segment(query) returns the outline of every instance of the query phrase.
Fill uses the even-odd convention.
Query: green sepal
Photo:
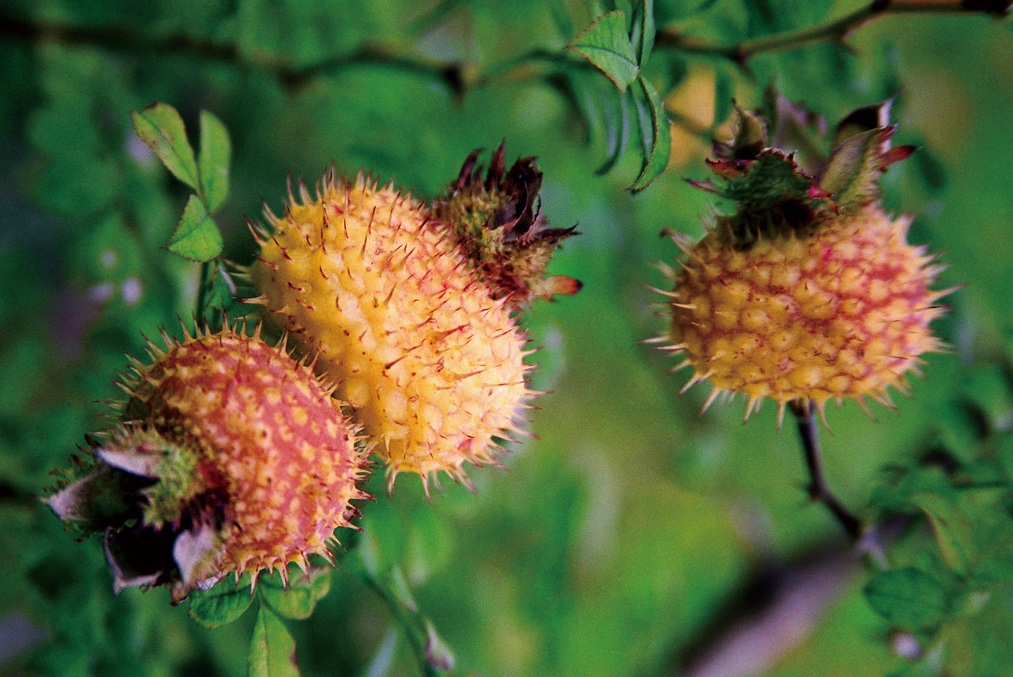
[[[743,162],[707,162],[715,172],[730,179],[720,194],[736,203],[739,213],[753,213],[770,211],[786,201],[808,202],[811,198],[811,179],[801,173],[793,157],[778,150],[768,149],[760,154],[755,160]],[[736,179],[732,173],[738,174]]]
[[[198,454],[188,448],[167,442],[160,450],[160,455],[154,466],[154,476],[158,481],[141,491],[147,501],[144,507],[144,519],[147,524],[164,524],[178,520],[182,506],[206,488],[198,471]]]
[[[913,146],[905,146],[889,149],[889,142],[895,127],[888,126],[852,134],[833,150],[817,182],[822,191],[832,196],[834,201],[841,209],[850,210],[875,201],[880,195],[878,183],[879,177],[889,164],[907,158],[914,150]]]

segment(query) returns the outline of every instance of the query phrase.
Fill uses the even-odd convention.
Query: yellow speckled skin
[[[424,481],[439,470],[467,483],[462,465],[493,462],[494,436],[504,437],[514,428],[516,415],[529,395],[525,381],[524,334],[519,330],[504,299],[495,300],[444,231],[420,202],[387,186],[379,187],[361,175],[353,184],[326,178],[315,200],[303,192],[301,201],[292,200],[283,218],[271,218],[272,233],[262,238],[260,254],[249,273],[262,296],[260,300],[296,342],[317,353],[318,370],[336,383],[338,395],[352,406],[386,462],[390,483],[401,472],[419,473]]]
[[[736,248],[723,235],[719,225],[688,251],[687,260],[674,276],[675,289],[671,294],[671,336],[675,349],[683,351],[694,373],[689,385],[707,379],[714,385],[713,397],[723,392],[744,393],[749,399],[747,417],[766,397],[777,401],[781,409],[791,400],[811,401],[822,411],[826,400],[869,397],[888,402],[886,388],[905,389],[905,374],[917,370],[920,355],[940,348],[928,324],[943,311],[933,303],[943,294],[929,289],[939,271],[923,247],[907,245],[908,218],[892,219],[873,203],[850,216],[828,219],[809,235],[762,238],[750,247]]]
[[[129,406],[134,413],[140,412],[166,438],[198,450],[200,481],[227,499],[220,508],[226,519],[215,559],[203,562],[191,576],[192,582],[218,578],[223,574],[280,570],[285,577],[285,566],[292,561],[306,568],[308,555],[317,554],[330,558],[327,547],[336,528],[350,526],[347,517],[356,512],[348,501],[368,497],[354,486],[363,478],[364,452],[355,448],[354,432],[331,402],[331,395],[311,369],[257,338],[227,329],[220,333],[195,337],[170,346],[150,367],[140,369]]]

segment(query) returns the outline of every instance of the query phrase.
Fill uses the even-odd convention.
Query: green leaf
[[[928,630],[936,627],[949,611],[949,596],[947,590],[935,578],[920,570],[913,568],[890,569],[878,574],[862,589],[871,607],[892,624],[910,630]]]
[[[607,156],[605,161],[596,171],[600,174],[604,174],[610,171],[624,154],[629,142],[631,127],[631,120],[629,98],[629,94],[617,94],[613,97],[609,97],[609,105],[602,110],[603,114],[607,146]]]
[[[204,205],[197,196],[191,194],[181,219],[165,247],[170,251],[182,257],[195,262],[209,261],[217,257],[223,250],[223,240],[216,223],[208,214]]]
[[[640,0],[635,5],[632,39],[637,57],[637,62],[641,68],[647,62],[654,45],[656,31],[654,15],[654,5],[653,0]]]
[[[923,493],[912,496],[910,503],[923,511],[928,518],[932,527],[934,538],[947,565],[956,572],[963,574],[969,573],[976,559],[977,549],[974,542],[975,532],[979,526],[974,524],[955,501],[949,497],[937,494]]]
[[[710,128],[712,132],[726,120],[731,112],[733,104],[733,91],[734,83],[730,74],[724,68],[717,68],[715,73],[714,116]]]
[[[175,177],[195,190],[199,190],[198,171],[193,150],[187,138],[183,121],[177,110],[168,104],[156,103],[139,112],[132,112],[131,115],[137,135],[156,155]]]
[[[262,604],[259,609],[250,645],[248,657],[248,677],[298,677],[299,672],[296,660],[295,642],[278,615],[267,606]]]
[[[627,33],[625,13],[618,11],[612,11],[598,18],[568,45],[567,49],[575,52],[584,58],[603,73],[619,90],[624,92],[639,74],[636,52]]]
[[[189,604],[188,615],[198,623],[209,628],[213,628],[230,623],[238,619],[247,609],[251,605],[252,597],[247,586],[237,587],[232,580],[226,580],[206,591],[196,590],[189,595]]]
[[[220,261],[208,262],[200,283],[203,294],[199,294],[199,301],[200,305],[196,310],[198,318],[202,318],[214,327],[221,327],[229,311],[236,300],[237,286],[231,275]]]
[[[229,190],[229,178],[231,151],[231,144],[227,129],[219,119],[207,110],[200,113],[200,152],[198,160],[198,171],[200,183],[199,190],[208,212],[213,213],[223,205],[227,198]]]
[[[890,476],[873,489],[870,503],[886,511],[909,514],[917,512],[911,504],[911,497],[917,494],[928,493],[945,494],[952,491],[952,485],[942,470],[936,466],[912,465],[891,466],[886,469]]]
[[[644,149],[644,158],[640,174],[629,188],[632,192],[637,192],[645,188],[666,169],[671,151],[671,133],[669,121],[659,94],[645,78],[641,77],[637,79],[640,94],[635,97],[640,125],[640,131]]]
[[[260,587],[260,593],[264,602],[284,618],[301,620],[309,618],[314,610],[316,603],[329,592],[331,584],[331,569],[312,569],[307,576],[294,581],[286,588],[271,584],[265,584]]]

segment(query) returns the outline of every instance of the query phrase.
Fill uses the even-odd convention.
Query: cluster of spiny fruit
[[[88,532],[102,532],[115,587],[169,585],[175,602],[227,575],[278,571],[285,581],[292,562],[306,570],[313,555],[330,560],[335,529],[351,526],[373,453],[385,463],[390,490],[398,473],[418,473],[425,487],[442,472],[467,485],[464,464],[496,464],[500,441],[509,439],[533,393],[527,386],[526,337],[516,320],[519,310],[533,299],[577,292],[580,283],[570,277],[543,277],[551,252],[575,229],[549,229],[537,203],[542,176],[532,157],[518,160],[507,172],[501,144],[483,177],[474,152],[443,196],[429,203],[362,175],[350,182],[325,175],[314,199],[302,185],[298,199],[291,195],[283,217],[267,213],[267,226],[252,228],[260,252],[245,272],[257,295],[244,300],[260,305],[285,338],[269,345],[259,323],[250,331],[228,324],[220,331],[200,330],[178,342],[164,335],[165,347],[150,346],[150,363],[137,362],[121,386],[126,393],[115,428],[94,436],[84,457],[47,502],[61,519]]]
[[[269,214],[267,228],[254,230],[261,251],[247,273],[260,295],[254,299],[285,332],[289,346],[268,346],[259,337],[231,329],[198,335],[152,352],[152,365],[136,364],[119,428],[97,440],[83,470],[48,501],[61,518],[103,531],[117,586],[171,584],[176,599],[231,572],[285,571],[290,562],[306,567],[308,555],[329,556],[328,544],[336,527],[349,526],[370,449],[385,462],[390,483],[402,471],[433,479],[440,471],[466,483],[464,464],[496,463],[497,443],[517,428],[516,416],[534,394],[526,386],[525,339],[515,320],[517,311],[532,299],[577,292],[579,284],[570,277],[543,277],[551,253],[574,229],[549,229],[537,208],[541,176],[532,159],[519,160],[507,173],[501,145],[483,179],[473,153],[445,195],[428,205],[361,176],[351,184],[326,176],[315,199],[303,188],[281,219]],[[887,388],[904,389],[922,354],[940,349],[928,326],[942,311],[936,301],[946,293],[929,289],[940,270],[923,248],[905,241],[910,219],[890,217],[880,205],[878,179],[888,166],[912,153],[908,146],[891,147],[886,105],[856,110],[838,127],[833,150],[816,170],[803,170],[794,156],[770,145],[763,121],[743,110],[735,141],[717,147],[718,158],[708,163],[720,181],[696,184],[733,202],[734,211],[716,216],[706,237],[694,244],[674,238],[686,254],[666,294],[669,329],[658,341],[684,356],[693,382],[711,381],[712,398],[742,393],[748,398],[746,416],[767,398],[802,411],[823,410],[828,400],[873,398],[889,404]]]

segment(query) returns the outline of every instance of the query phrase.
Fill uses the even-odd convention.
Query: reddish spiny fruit
[[[912,148],[888,146],[893,129],[884,124],[885,106],[856,111],[840,128],[837,147],[816,179],[799,170],[793,157],[765,146],[765,133],[759,121],[743,111],[740,134],[723,159],[710,164],[726,185],[696,184],[736,201],[735,214],[718,217],[706,236],[695,244],[674,238],[686,254],[679,270],[669,272],[675,288],[669,293],[670,333],[659,340],[686,357],[683,363],[695,372],[686,386],[708,379],[713,387],[707,406],[719,395],[742,393],[748,398],[746,417],[767,397],[779,403],[779,421],[787,404],[794,402],[806,410],[812,403],[823,416],[826,401],[856,399],[864,408],[866,396],[889,405],[888,387],[906,391],[906,374],[918,371],[921,354],[941,349],[928,324],[943,312],[935,302],[946,293],[929,289],[940,269],[922,246],[911,246],[905,241],[911,218],[889,216],[878,203],[877,178],[888,165],[909,155]],[[860,122],[871,115],[878,123],[862,131]]]
[[[270,232],[256,233],[261,252],[248,272],[269,315],[300,345],[318,355],[317,368],[338,385],[338,394],[353,407],[386,464],[390,487],[400,472],[418,473],[428,491],[428,480],[442,470],[458,481],[468,482],[463,465],[494,463],[495,438],[508,438],[532,393],[526,386],[525,337],[515,321],[507,297],[495,297],[443,225],[424,204],[389,185],[381,187],[361,175],[351,184],[329,175],[324,178],[315,199],[302,187],[300,201],[291,197],[283,218],[268,214]]]
[[[136,375],[122,386],[129,396],[118,428],[96,438],[84,475],[47,499],[60,518],[87,530],[105,531],[105,548],[117,587],[171,585],[174,602],[183,599],[194,587],[206,587],[231,572],[238,579],[244,572],[279,571],[287,581],[287,564],[294,563],[306,570],[313,554],[331,559],[328,547],[336,528],[351,526],[349,519],[357,514],[351,500],[369,498],[355,486],[364,478],[365,453],[355,445],[354,429],[332,403],[331,393],[308,366],[291,359],[282,347],[271,347],[260,339],[228,328],[218,333],[189,336],[179,343],[167,338],[166,350],[151,349],[153,364],[135,363]]]

